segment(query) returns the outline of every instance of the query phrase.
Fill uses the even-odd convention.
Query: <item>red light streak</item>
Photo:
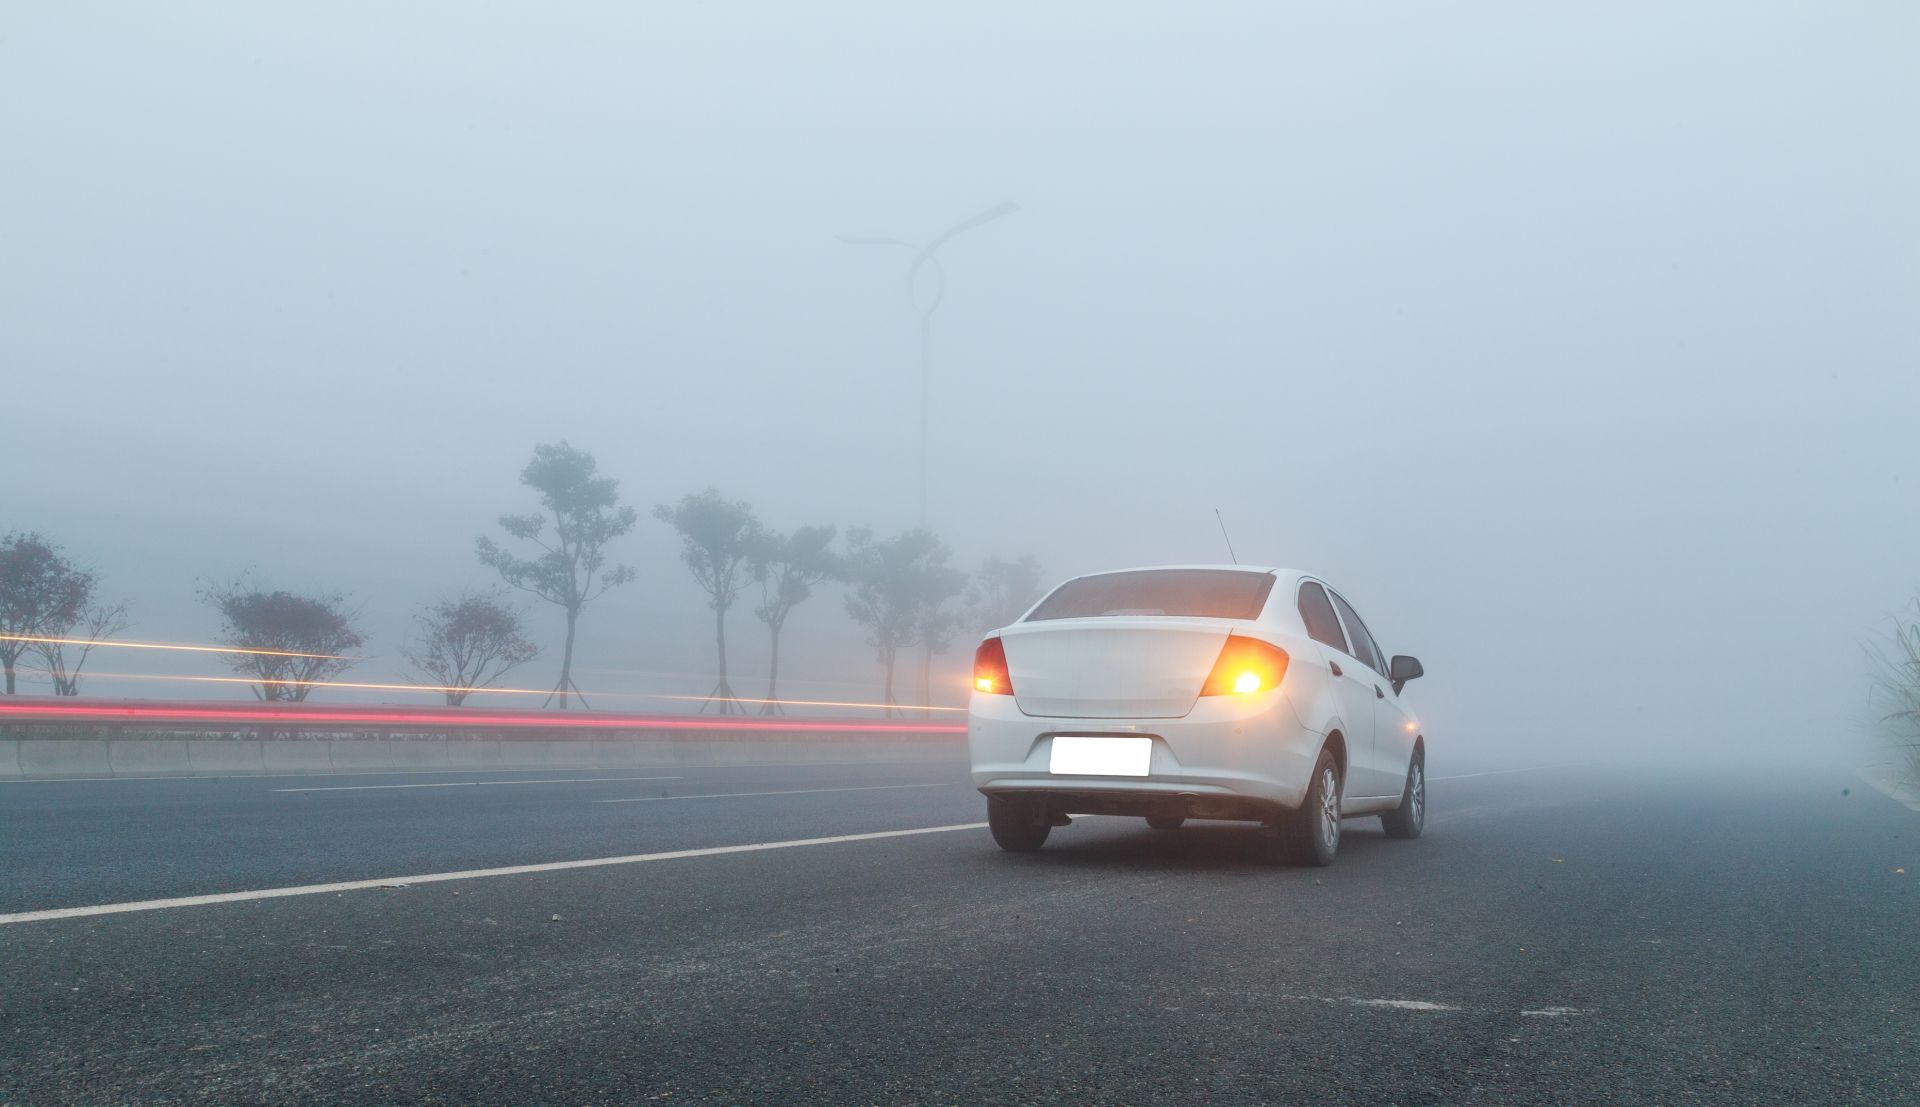
[[[372,726],[396,729],[503,729],[604,731],[619,730],[699,731],[721,733],[822,733],[960,734],[966,730],[964,724],[811,719],[733,718],[589,712],[506,711],[456,708],[372,708],[293,704],[160,703],[136,701],[25,702],[13,701],[0,704],[0,722],[167,724],[186,726],[255,725],[359,728]]]
[[[107,679],[251,685],[271,685],[409,692],[432,694],[461,691],[471,695],[495,695],[550,696],[553,689],[490,686],[461,689],[427,684],[277,679],[254,677],[217,677],[184,675],[90,672],[87,679]],[[735,697],[737,703],[856,708],[885,710],[888,705],[873,702],[783,699],[772,700],[750,697]],[[710,696],[655,693],[632,693],[589,691],[580,694],[609,699],[644,699],[708,703]],[[895,710],[966,712],[964,707],[895,704]]]

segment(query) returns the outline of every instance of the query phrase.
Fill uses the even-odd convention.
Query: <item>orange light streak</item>
[[[554,691],[546,688],[485,687],[462,688],[409,683],[390,683],[320,680],[308,681],[246,677],[219,677],[180,675],[89,672],[86,679],[96,678],[254,685],[258,684],[441,694],[460,691],[472,694],[533,695],[548,696]],[[752,704],[774,704],[784,706],[824,706],[886,710],[887,704],[853,701],[803,700],[736,697],[736,702]],[[575,694],[606,698],[704,702],[711,697],[653,693],[628,693],[594,691]],[[965,712],[965,707],[932,706],[931,711]],[[925,705],[893,705],[895,710],[928,710]]]
[[[871,708],[878,710],[887,709],[887,704],[850,701],[770,699],[734,696],[733,702],[751,704],[761,704]],[[915,704],[896,704],[892,707],[897,710],[964,712],[968,710],[964,707],[957,707]],[[660,694],[643,694],[642,698],[703,702],[712,698],[707,696]]]
[[[305,658],[336,660],[364,660],[364,658],[303,652],[200,645],[141,642],[117,640],[93,640],[46,636],[16,635],[0,635],[0,640],[34,643],[121,648]]]

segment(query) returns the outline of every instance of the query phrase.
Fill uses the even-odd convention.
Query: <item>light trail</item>
[[[0,702],[0,722],[87,722],[117,724],[235,725],[244,724],[310,728],[375,726],[393,729],[497,729],[615,731],[648,730],[748,733],[823,733],[963,734],[965,724],[858,720],[720,717],[605,713],[489,710],[443,707],[338,707],[329,705],[249,703],[169,703],[149,701],[21,701]]]
[[[89,672],[85,679],[101,678],[168,682],[177,681],[200,683],[288,686],[366,690],[405,691],[439,694],[462,691],[472,694],[487,693],[548,696],[553,690],[491,687],[462,689],[454,687],[407,683],[390,683],[248,677],[219,677],[184,675]],[[604,696],[622,696],[617,693],[593,693]]]
[[[866,708],[885,710],[890,705],[864,702],[823,700],[768,699],[736,696],[732,698],[735,703]],[[967,712],[967,707],[938,706],[915,704],[894,704],[892,709],[902,711],[918,711]],[[646,694],[643,698],[661,699],[675,701],[704,702],[713,698],[708,696],[661,694]]]
[[[366,660],[351,656],[223,646],[143,642],[103,639],[79,639],[53,636],[11,635],[0,634],[0,640],[45,644],[75,645],[80,646],[246,655],[338,660]]]
[[[423,684],[317,680],[309,681],[247,677],[220,677],[181,675],[98,672],[87,674],[88,678],[253,685],[303,686],[360,690],[397,691],[437,694],[460,691],[470,694],[525,695],[549,696],[553,690],[544,688],[488,687],[461,688]],[[735,703],[854,708],[886,710],[887,704],[854,701],[778,699],[735,697]],[[657,693],[629,693],[590,691],[583,694],[602,698],[705,702],[712,697]],[[908,705],[893,705],[895,710],[910,711],[966,712],[965,707]]]

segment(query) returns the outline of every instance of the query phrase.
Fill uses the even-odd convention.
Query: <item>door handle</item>
[[[1384,699],[1384,693],[1378,685],[1375,685],[1376,699]]]
[[[1332,675],[1337,677],[1343,675],[1343,671],[1336,661],[1330,661],[1329,666]]]

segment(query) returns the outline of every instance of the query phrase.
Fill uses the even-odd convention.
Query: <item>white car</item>
[[[1016,622],[989,635],[976,650],[968,732],[973,782],[987,798],[991,835],[1007,851],[1035,851],[1072,814],[1144,816],[1155,829],[1176,829],[1187,819],[1249,820],[1263,823],[1281,855],[1307,864],[1328,865],[1336,854],[1342,818],[1377,814],[1392,838],[1417,838],[1425,816],[1424,738],[1402,688],[1424,672],[1414,656],[1386,657],[1350,604],[1323,581],[1295,570],[1238,566],[1178,566],[1126,570],[1079,577],[1059,585]]]

